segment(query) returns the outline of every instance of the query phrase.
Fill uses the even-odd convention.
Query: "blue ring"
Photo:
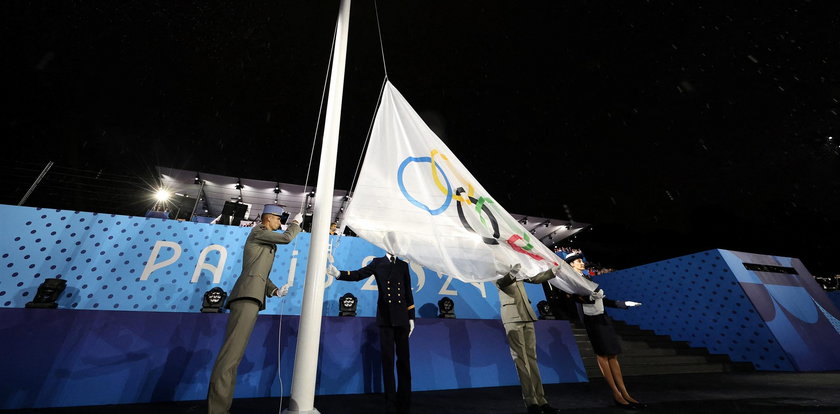
[[[432,215],[437,215],[445,211],[448,207],[452,200],[452,189],[447,177],[439,165],[435,164],[436,167],[443,177],[447,186],[447,192],[445,201],[438,209],[433,210],[428,207],[411,196],[406,189],[403,182],[403,174],[406,166],[412,162],[432,162],[431,157],[407,157],[400,165],[398,171],[398,185],[402,193],[407,200],[414,205],[428,212]]]

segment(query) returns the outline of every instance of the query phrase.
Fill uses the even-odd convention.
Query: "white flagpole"
[[[316,192],[311,240],[300,319],[291,391],[290,407],[285,413],[320,413],[314,407],[314,398],[317,369],[327,253],[333,195],[343,89],[351,0],[341,0],[336,26],[336,33],[328,99]]]

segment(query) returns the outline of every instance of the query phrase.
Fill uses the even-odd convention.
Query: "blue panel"
[[[67,280],[69,286],[58,302],[60,308],[109,310],[191,312],[200,310],[203,294],[215,285],[230,291],[241,269],[242,249],[250,229],[201,223],[0,205],[0,213],[5,218],[0,225],[0,263],[8,277],[0,278],[0,308],[20,308],[30,301],[42,279],[55,277]],[[460,318],[499,319],[498,293],[492,283],[471,284],[412,265],[411,270],[419,317],[436,317],[436,303],[444,296],[454,299],[456,315]],[[308,257],[309,234],[303,232],[290,245],[279,245],[270,277],[278,285],[293,283],[286,301],[269,300],[265,314],[299,314]],[[360,283],[338,282],[328,279],[324,297],[324,315],[338,315],[338,297],[349,291],[359,298],[358,316],[375,316],[376,290],[372,279]],[[360,268],[372,258],[384,255],[384,251],[359,238],[332,236],[330,240],[338,268],[351,270]],[[534,303],[545,298],[540,285],[528,285],[527,290]]]
[[[0,371],[5,374],[0,385],[0,409],[136,403],[155,401],[200,400],[205,398],[212,364],[222,341],[227,316],[223,314],[16,309],[0,309],[0,335],[6,339]],[[440,389],[516,385],[518,381],[500,321],[448,319],[420,319],[411,338],[413,390],[418,391]],[[323,319],[316,394],[332,394],[381,392],[381,366],[379,362],[378,333],[374,318],[327,317]],[[282,350],[279,365],[283,386],[282,395],[288,396],[294,362],[298,316],[263,315],[258,320],[239,370],[235,398],[281,396],[278,374],[278,349]],[[544,383],[586,381],[585,372],[569,323],[565,321],[538,321],[536,326],[540,367]]]
[[[609,310],[614,317],[698,346],[706,347],[713,353],[728,354],[733,361],[751,361],[758,370],[825,370],[840,369],[840,357],[830,349],[840,347],[840,336],[831,322],[837,319],[838,311],[798,259],[785,258],[721,250],[712,250],[615,272],[596,278],[611,299],[642,301],[644,306],[627,310]],[[744,262],[794,268],[797,274],[788,274],[750,271],[743,266]]]
[[[794,370],[788,358],[752,305],[718,250],[712,250],[611,273],[597,279],[611,299],[641,301],[643,306],[624,311],[610,309],[610,314],[616,318],[671,337],[675,340],[687,341],[693,346],[707,347],[711,353],[730,355],[731,360],[752,362],[758,370]]]

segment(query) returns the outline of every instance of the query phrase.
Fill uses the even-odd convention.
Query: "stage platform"
[[[0,359],[0,409],[22,409],[199,400],[205,398],[214,358],[222,342],[227,314],[40,309],[0,309],[0,336],[4,358]],[[517,385],[518,381],[501,321],[476,319],[438,319],[420,318],[411,337],[412,384],[415,391],[478,388]],[[378,331],[373,317],[323,317],[315,394],[319,396],[342,394],[368,394],[382,392]],[[239,368],[235,398],[264,398],[288,396],[297,341],[298,315],[260,315]],[[535,322],[538,360],[544,383],[585,382],[587,377],[569,321],[552,320]]]
[[[644,413],[678,413],[682,414],[723,413],[840,413],[840,372],[804,373],[754,372],[743,373],[670,375],[631,377],[627,379],[628,387],[638,399],[650,404]],[[412,413],[419,414],[481,413],[488,414],[523,413],[519,386],[415,392]],[[612,406],[606,384],[599,378],[586,383],[548,384],[545,388],[549,401],[565,413],[595,414],[629,412]],[[0,411],[24,414],[143,414],[148,413],[163,414],[206,413],[205,401],[182,401],[182,402]],[[323,414],[337,413],[348,414],[381,413],[381,394],[318,396],[315,400],[316,408]],[[236,399],[231,410],[232,414],[277,414],[282,400],[278,398]],[[288,398],[283,398],[283,407],[288,406]]]

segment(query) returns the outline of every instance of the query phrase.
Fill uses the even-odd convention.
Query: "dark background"
[[[384,51],[390,80],[498,201],[510,212],[591,223],[593,227],[566,244],[583,248],[589,259],[618,269],[712,248],[800,257],[814,274],[837,274],[840,137],[840,6],[837,2],[567,1],[425,1],[378,2]],[[338,1],[173,2],[169,1],[8,1],[2,7],[3,90],[0,132],[4,138],[1,204],[17,204],[49,160],[56,164],[25,205],[140,215],[151,205],[146,190],[154,186],[156,165],[241,177],[303,184],[306,178],[338,6]],[[355,0],[352,11],[336,188],[349,188],[373,114],[384,73],[373,2]],[[316,182],[318,148],[308,183]]]

